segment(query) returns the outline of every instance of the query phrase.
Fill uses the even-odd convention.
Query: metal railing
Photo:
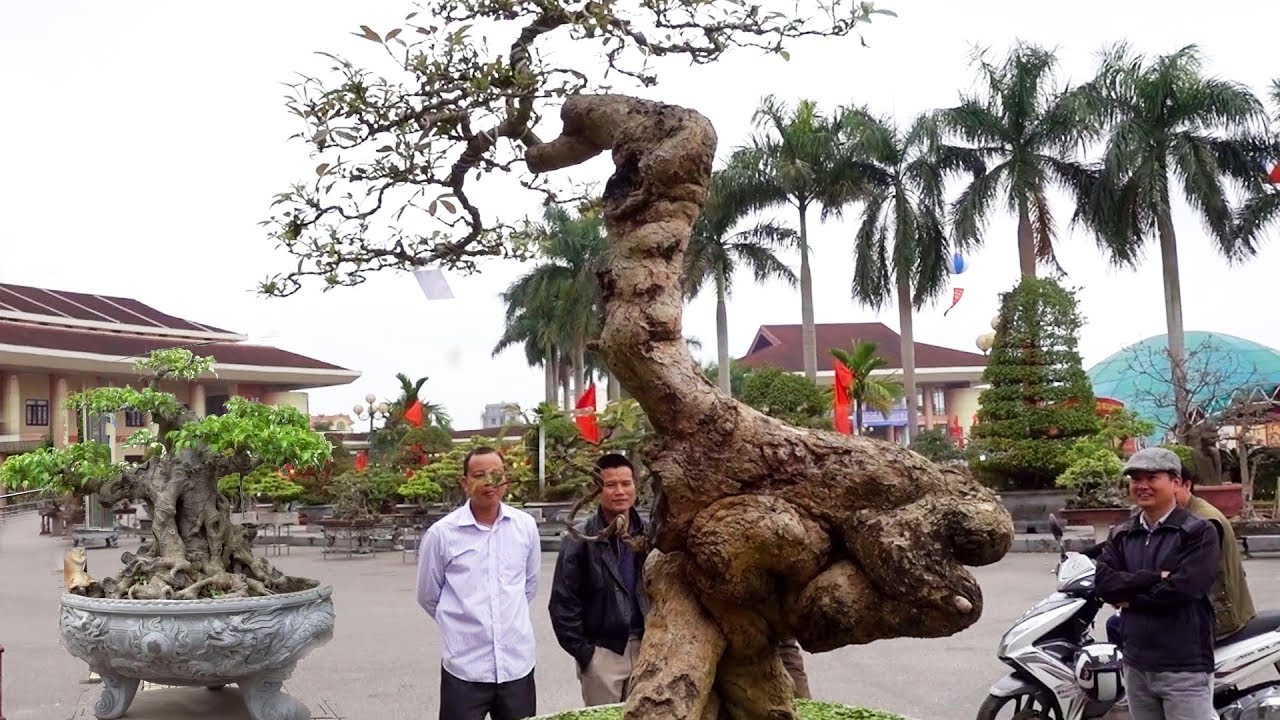
[[[0,495],[0,523],[10,518],[25,515],[37,511],[50,500],[54,499],[54,495],[49,489],[39,489],[8,494]]]

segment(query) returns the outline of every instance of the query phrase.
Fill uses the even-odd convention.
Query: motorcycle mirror
[[[1056,540],[1061,541],[1064,536],[1064,527],[1056,515],[1051,513],[1049,516],[1049,522],[1051,534]]]
[[[1055,514],[1049,514],[1049,522],[1051,534],[1055,539],[1059,547],[1060,560],[1066,558],[1066,550],[1063,542],[1064,534],[1064,527]]]

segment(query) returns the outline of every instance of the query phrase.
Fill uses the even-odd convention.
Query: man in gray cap
[[[1214,613],[1209,594],[1217,576],[1220,554],[1218,536],[1212,525],[1178,505],[1178,495],[1184,484],[1179,456],[1164,448],[1146,448],[1131,456],[1123,469],[1139,512],[1127,521],[1115,527],[1097,562],[1096,588],[1102,599],[1124,609],[1122,649],[1125,662],[1125,683],[1132,720],[1201,720],[1212,716]]]

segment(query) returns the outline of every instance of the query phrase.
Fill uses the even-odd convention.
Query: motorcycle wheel
[[[1049,694],[1044,691],[1011,696],[1001,696],[989,695],[978,710],[976,720],[1061,720]],[[1012,715],[1006,714],[1011,711]]]

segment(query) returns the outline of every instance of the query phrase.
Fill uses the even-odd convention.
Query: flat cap
[[[1181,476],[1182,468],[1181,462],[1177,454],[1168,449],[1160,447],[1152,447],[1139,450],[1129,457],[1124,467],[1123,474],[1128,475],[1135,471],[1158,472],[1167,472]]]

